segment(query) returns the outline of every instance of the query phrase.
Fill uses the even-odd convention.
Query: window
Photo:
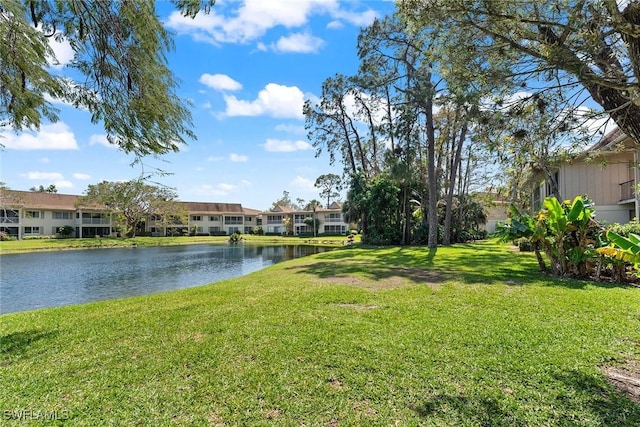
[[[239,227],[229,227],[228,231],[230,235],[231,234],[232,234],[236,232],[239,232]]]
[[[268,215],[267,218],[267,224],[282,224],[283,219],[282,215]]]
[[[342,219],[342,214],[340,213],[331,213],[325,215],[325,222],[334,222],[332,223],[339,222],[343,222]]]
[[[243,224],[244,217],[242,216],[225,216],[224,219],[224,223],[228,225],[239,225]]]
[[[545,190],[546,190],[545,196],[553,196],[554,194],[553,189],[552,182],[547,181]],[[553,175],[553,181],[555,182],[555,186],[559,189],[560,185],[559,177],[559,173],[557,170]]]
[[[71,212],[59,211],[56,211],[52,212],[52,219],[61,220],[67,220],[71,219]]]
[[[212,222],[216,222],[220,221],[219,216],[215,215],[213,216],[209,216],[209,221]]]
[[[19,215],[18,211],[14,210],[7,210],[4,209],[0,210],[0,222],[5,223],[18,223],[19,221]]]
[[[110,224],[110,215],[106,213],[98,213],[95,212],[91,213],[82,213],[82,224]]]
[[[40,234],[40,227],[38,226],[26,226],[24,229],[24,233],[25,235],[29,234],[32,235],[36,235]]]
[[[220,227],[216,226],[212,227],[209,227],[209,233],[217,233],[221,232],[221,231]]]
[[[150,231],[151,233],[155,233],[157,232],[157,228],[155,227],[150,227]]]
[[[162,220],[162,216],[160,215],[154,214],[149,217],[149,221],[157,222]]]
[[[245,222],[251,222],[253,221],[253,217],[247,216],[244,217]]]
[[[346,232],[346,227],[343,225],[325,225],[324,230],[325,228],[325,233],[338,233],[342,234]]]
[[[201,216],[199,215],[192,215],[191,218],[192,221],[201,221]]]
[[[25,211],[25,218],[40,218],[41,216],[40,217],[41,212],[39,211]]]
[[[308,217],[312,217],[312,215],[302,214],[295,214],[294,217],[294,222],[297,223],[304,223],[304,220]]]

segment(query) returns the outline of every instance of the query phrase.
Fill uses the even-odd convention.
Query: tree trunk
[[[426,102],[426,124],[428,161],[427,177],[429,181],[428,186],[429,190],[428,207],[428,242],[427,246],[430,248],[436,248],[438,244],[438,228],[439,228],[437,212],[438,190],[435,163],[435,134],[433,118],[433,101],[430,96]]]
[[[443,244],[448,245],[452,243],[451,238],[451,232],[452,210],[453,198],[459,164],[461,163],[461,153],[465,138],[466,140],[467,125],[466,120],[461,129],[459,137],[452,160],[449,176],[448,190],[446,200]]]

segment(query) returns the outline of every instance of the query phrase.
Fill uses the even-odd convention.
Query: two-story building
[[[60,228],[64,226],[73,227],[73,236],[80,237],[109,236],[112,231],[111,215],[101,206],[95,206],[78,208],[74,205],[78,197],[73,195],[18,191],[10,191],[3,199],[3,205],[0,209],[0,230],[17,238],[47,235],[57,235]]]
[[[0,230],[18,239],[40,236],[58,236],[61,228],[67,226],[73,229],[72,237],[115,236],[115,223],[110,212],[103,206],[76,206],[76,201],[81,196],[51,193],[8,190],[4,192],[0,209]],[[188,214],[188,222],[184,224],[175,224],[167,225],[160,217],[152,216],[144,220],[142,232],[154,236],[161,236],[192,233],[214,235],[227,235],[235,232],[250,233],[256,227],[261,226],[261,214],[259,210],[244,208],[240,203],[178,202]]]
[[[211,235],[228,235],[238,232],[245,234],[251,233],[258,227],[262,227],[263,232],[277,234],[314,234],[314,229],[306,218],[315,218],[318,224],[317,234],[346,234],[349,226],[344,220],[340,204],[335,202],[326,208],[318,208],[314,211],[294,210],[284,207],[278,207],[272,211],[263,211],[247,208],[238,203],[186,202],[179,201],[180,206],[188,215],[188,221],[184,223],[169,223],[159,216],[152,215],[141,222],[139,232],[153,236],[163,236],[188,234]],[[53,193],[18,191],[10,190],[3,193],[0,211],[0,230],[18,239],[41,236],[59,236],[61,227],[72,227],[72,237],[116,236],[115,223],[110,212],[103,206],[76,206],[79,196]]]
[[[640,147],[620,130],[616,129],[606,135],[597,143],[568,161],[558,164],[554,171],[560,195],[563,199],[572,199],[579,195],[586,195],[595,203],[596,217],[604,223],[626,223],[635,217],[640,218],[640,192],[636,191],[636,183],[640,182],[638,163],[640,159]],[[552,195],[551,186],[542,179],[534,189],[532,199],[532,208],[538,211],[544,198]]]
[[[313,219],[318,223],[317,234],[346,234],[349,228],[349,224],[345,222],[341,204],[337,202],[333,202],[327,208],[319,207],[314,210],[298,210],[283,206],[277,206],[270,211],[266,211],[262,213],[264,232],[271,234],[273,233],[280,234],[290,233],[294,235],[309,234],[314,234]],[[312,222],[307,220],[312,218]]]

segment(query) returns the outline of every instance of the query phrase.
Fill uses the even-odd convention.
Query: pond
[[[268,246],[234,245],[199,245],[105,249],[8,254],[0,256],[0,314],[49,307],[148,294],[197,286],[248,274],[264,268],[275,263],[329,250],[321,247],[289,245]]]

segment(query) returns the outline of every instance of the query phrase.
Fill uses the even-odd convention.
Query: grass
[[[640,407],[609,385],[601,368],[640,359],[640,288],[549,278],[535,272],[536,264],[532,254],[511,252],[507,246],[484,242],[429,250],[425,248],[373,248],[351,247],[278,264],[247,276],[206,286],[147,296],[0,316],[0,410],[6,420],[25,413],[39,424],[51,413],[71,425],[266,425],[357,426],[361,425],[504,426],[633,426],[640,425]]]
[[[184,236],[182,237],[151,237],[117,238],[47,239],[33,239],[6,241],[0,241],[0,252],[5,254],[45,250],[82,249],[119,247],[144,246],[161,246],[195,244],[228,243],[229,236]],[[345,236],[294,237],[266,236],[242,235],[244,240],[253,244],[309,244],[327,246],[342,246],[347,240]],[[356,236],[358,242],[360,236]]]

